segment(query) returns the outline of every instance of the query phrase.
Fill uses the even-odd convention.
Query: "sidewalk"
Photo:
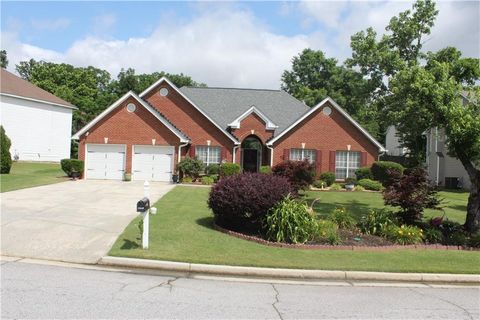
[[[146,269],[151,269],[174,272],[179,272],[189,274],[199,274],[225,276],[267,278],[293,280],[330,280],[353,281],[368,281],[430,283],[446,283],[457,284],[480,285],[480,275],[476,274],[443,274],[421,273],[393,273],[379,272],[345,271],[317,270],[295,269],[265,268],[199,264],[179,262],[140,259],[105,256],[98,263],[104,265],[119,267]]]

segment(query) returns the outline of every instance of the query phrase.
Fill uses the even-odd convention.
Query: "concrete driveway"
[[[139,181],[126,182],[116,181],[78,180],[14,191],[1,194],[1,254],[13,256],[84,263],[95,263],[106,254],[118,236],[136,215],[136,202],[143,197],[143,182]],[[150,198],[153,203],[175,186],[170,184],[151,182],[150,187]]]

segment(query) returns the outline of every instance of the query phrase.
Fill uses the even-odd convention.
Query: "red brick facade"
[[[362,156],[362,165],[369,165],[377,159],[379,148],[334,107],[330,105],[332,112],[328,117],[321,111],[329,104],[326,103],[279,139],[273,143],[273,165],[283,162],[292,148],[301,149],[304,142],[306,149],[316,149],[317,160],[317,173],[334,170],[334,161],[332,157],[336,151],[347,150],[347,145],[351,145],[351,151],[360,151]],[[156,145],[166,145],[175,146],[174,162],[178,161],[178,148],[180,144],[180,138],[176,135],[135,99],[130,97],[88,130],[88,136],[85,132],[80,136],[79,159],[85,159],[85,144],[103,144],[108,137],[108,144],[123,144],[127,146],[125,173],[130,173],[132,169],[132,145],[152,145],[152,139],[156,140]],[[235,143],[203,114],[198,110],[173,87],[166,82],[162,82],[141,98],[157,110],[189,139],[190,143],[182,148],[182,157],[188,154],[193,155],[196,146],[203,146],[209,144],[223,148],[221,156],[224,161],[232,162]],[[251,113],[240,122],[240,128],[228,131],[241,142],[249,136],[254,135],[263,143],[262,165],[270,165],[271,151],[265,146],[272,138],[275,131],[266,129],[266,123],[256,113]],[[241,165],[241,146],[236,146],[235,162]],[[127,112],[126,105],[132,101],[137,107],[135,112]],[[163,97],[159,92],[161,88],[167,88],[169,93]]]

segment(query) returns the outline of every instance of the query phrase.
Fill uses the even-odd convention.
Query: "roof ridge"
[[[276,89],[269,89],[251,88],[244,88],[226,87],[208,87],[190,86],[183,86],[179,89],[185,88],[196,89],[216,89],[235,90],[240,90],[259,91],[266,91],[277,92],[281,92],[284,90]]]

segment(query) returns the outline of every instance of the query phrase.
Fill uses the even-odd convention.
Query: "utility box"
[[[148,198],[145,197],[143,198],[137,202],[137,212],[142,213],[147,212],[150,208],[150,202]]]

